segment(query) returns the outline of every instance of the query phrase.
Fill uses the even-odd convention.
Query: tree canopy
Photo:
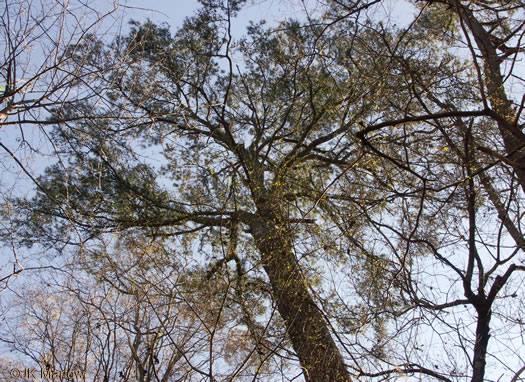
[[[128,32],[114,37],[92,35],[65,51],[77,78],[67,101],[50,109],[45,128],[59,159],[36,178],[34,197],[5,199],[1,237],[15,249],[36,247],[47,252],[50,264],[60,258],[60,270],[41,280],[52,291],[6,286],[13,296],[1,314],[11,322],[0,336],[7,346],[56,370],[84,369],[96,380],[178,381],[183,380],[269,380],[341,381],[364,380],[518,381],[524,379],[525,361],[519,349],[523,336],[523,272],[525,268],[522,208],[525,189],[525,153],[523,77],[520,61],[523,57],[524,7],[521,1],[417,1],[405,4],[414,17],[400,27],[387,17],[378,17],[386,1],[320,1],[318,13],[268,26],[263,22],[251,23],[243,37],[233,37],[232,26],[245,1],[201,1],[202,8],[173,33],[168,25],[133,21]]]

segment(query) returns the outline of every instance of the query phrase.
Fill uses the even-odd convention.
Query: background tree
[[[192,260],[180,250],[143,244],[134,237],[129,237],[116,244],[118,253],[103,247],[83,253],[82,257],[65,268],[70,275],[58,278],[51,272],[43,274],[44,278],[30,288],[20,291],[14,304],[7,306],[2,313],[8,324],[3,326],[1,337],[8,340],[10,349],[25,354],[43,369],[77,372],[85,372],[85,380],[109,380],[165,381],[191,378],[206,379],[211,375],[205,367],[208,362],[221,363],[235,352],[242,353],[242,335],[235,335],[230,327],[227,307],[222,314],[216,312],[222,308],[213,304],[218,290],[204,287],[205,281],[198,277],[191,279],[186,269]],[[210,346],[217,348],[217,354],[214,360],[208,360]],[[218,378],[224,371],[213,371],[213,377]],[[211,332],[216,332],[216,339],[210,338]],[[172,250],[180,253],[174,256]],[[180,263],[185,259],[189,264]]]
[[[93,73],[84,72],[79,76],[80,68],[85,62],[73,60],[73,56],[82,44],[94,39],[97,32],[102,33],[112,22],[119,3],[115,2],[101,11],[86,6],[83,2],[71,1],[65,2],[52,0],[39,2],[28,0],[5,0],[0,7],[0,48],[1,52],[0,65],[0,129],[3,138],[0,145],[3,155],[2,194],[8,197],[16,177],[7,175],[20,170],[33,183],[37,174],[28,164],[34,156],[56,154],[56,148],[48,136],[50,123],[48,119],[52,112],[58,116],[59,110],[71,102],[76,102],[91,98],[100,99],[101,95],[92,81]],[[16,248],[12,247],[13,260],[0,277],[3,290],[13,276],[17,275],[24,269],[23,260],[17,257]],[[9,223],[7,219],[2,223],[7,230]],[[47,141],[48,147],[43,147],[42,140]],[[80,118],[76,115],[70,118]],[[10,208],[7,202],[5,208]],[[13,165],[17,170],[13,171]]]
[[[525,270],[521,257],[524,241],[520,219],[523,196],[519,189],[521,161],[508,160],[519,156],[521,107],[510,96],[499,65],[506,59],[515,60],[522,51],[519,38],[512,38],[522,32],[520,18],[511,17],[524,11],[517,5],[477,2],[450,4],[446,7],[428,2],[420,8],[416,21],[400,31],[379,25],[373,30],[389,63],[382,86],[396,92],[389,102],[390,108],[381,111],[378,119],[368,121],[357,135],[374,156],[380,157],[372,174],[375,184],[383,190],[388,213],[368,217],[381,243],[387,248],[382,271],[389,270],[393,276],[389,284],[400,283],[407,306],[414,307],[406,311],[418,328],[426,326],[414,313],[424,321],[433,316],[432,329],[443,341],[442,353],[448,354],[450,360],[445,366],[435,359],[429,368],[418,353],[439,354],[437,350],[425,350],[418,338],[401,359],[394,361],[390,355],[380,355],[391,368],[363,375],[379,377],[402,372],[421,372],[442,380],[465,379],[482,382],[487,371],[487,361],[498,365],[498,370],[507,370],[510,379],[517,380],[523,371],[523,362],[509,333],[523,333],[522,320],[513,320],[523,302],[508,302],[519,297],[518,290],[523,286],[516,272]],[[487,56],[488,46],[484,46],[480,34],[495,41],[499,27],[505,28],[507,40],[517,45],[498,56]],[[505,356],[496,353],[497,344],[489,347],[489,339],[499,335],[507,337]],[[471,49],[473,61],[452,54],[452,47],[463,43]],[[459,340],[460,354],[452,353],[449,345],[455,341],[445,334],[451,331]],[[492,27],[490,32],[482,31],[476,16]],[[485,67],[478,65],[478,51],[483,56]],[[492,23],[486,20],[501,17],[504,12],[507,18]],[[470,41],[471,33],[476,36],[477,48]],[[412,341],[401,335],[403,347]],[[506,78],[516,76],[512,66]],[[366,236],[369,242],[376,235],[372,232]],[[393,178],[387,175],[396,167]],[[502,104],[507,108],[504,119]],[[462,16],[458,20],[452,10]],[[403,322],[403,315],[395,320]]]

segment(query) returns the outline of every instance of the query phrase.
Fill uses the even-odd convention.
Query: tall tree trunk
[[[288,335],[300,362],[306,381],[311,382],[340,382],[352,381],[345,365],[344,360],[328,329],[328,325],[309,292],[306,281],[302,274],[293,252],[290,232],[284,225],[280,227],[275,218],[269,214],[259,214],[260,220],[252,222],[250,229],[262,257],[264,268],[270,280],[275,301],[279,312],[285,323]]]
[[[517,127],[517,118],[513,109],[512,104],[507,95],[504,85],[504,77],[502,76],[501,65],[502,59],[499,57],[497,47],[490,35],[476,18],[472,11],[468,7],[463,5],[457,0],[447,0],[447,2],[457,13],[463,22],[468,28],[472,34],[477,47],[481,53],[484,63],[483,70],[485,77],[485,85],[487,90],[488,100],[494,113],[493,117],[496,121],[501,135],[508,158],[512,161],[519,183],[525,193],[525,134]]]

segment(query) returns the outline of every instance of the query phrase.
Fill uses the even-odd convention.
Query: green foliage
[[[401,370],[390,365],[415,364],[410,373],[445,376],[417,364],[408,348],[418,346],[412,331],[430,329],[434,319],[450,327],[445,309],[474,308],[478,313],[495,302],[497,283],[490,280],[507,263],[515,264],[519,244],[507,251],[501,226],[519,225],[521,196],[515,192],[512,172],[481,153],[480,147],[502,147],[495,113],[488,111],[479,72],[470,60],[454,51],[463,30],[457,13],[441,2],[421,2],[416,20],[405,30],[353,13],[362,2],[339,2],[329,5],[325,15],[306,24],[296,20],[284,21],[274,28],[252,23],[243,39],[232,39],[230,21],[244,1],[202,1],[203,8],[176,32],[152,22],[131,22],[130,32],[107,44],[90,38],[74,58],[85,57],[83,70],[97,72],[96,88],[105,88],[103,101],[83,101],[53,111],[51,136],[61,159],[38,178],[39,187],[34,198],[13,200],[1,213],[12,221],[13,231],[2,231],[4,242],[12,235],[26,245],[38,243],[58,251],[73,246],[85,270],[97,275],[97,286],[111,285],[117,292],[147,298],[150,288],[155,299],[151,314],[164,309],[164,299],[175,297],[185,323],[199,322],[205,344],[191,354],[212,366],[215,355],[224,352],[224,379],[243,374],[255,379],[263,372],[274,378],[273,361],[293,371],[296,357],[305,373],[334,370],[325,365],[349,366],[358,375],[400,376]],[[491,2],[472,2],[473,11],[488,26]],[[481,351],[462,326],[455,328],[465,350]],[[494,26],[494,37],[507,32],[512,22],[503,20]],[[499,200],[495,188],[504,195],[505,203]],[[511,16],[513,9],[506,8],[500,11]],[[176,273],[178,284],[169,284]],[[465,352],[460,361],[470,362]]]

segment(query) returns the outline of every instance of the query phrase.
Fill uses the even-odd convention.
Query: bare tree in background
[[[177,248],[129,236],[118,241],[118,253],[108,247],[85,252],[57,277],[56,272],[40,272],[41,278],[33,278],[33,283],[17,290],[11,304],[5,304],[0,314],[7,319],[0,329],[0,337],[12,352],[23,355],[41,368],[46,369],[85,373],[85,380],[108,381],[142,381],[221,380],[249,375],[256,369],[259,377],[270,377],[276,374],[267,364],[267,359],[279,344],[253,340],[249,331],[258,329],[248,324],[250,330],[239,328],[236,310],[230,306],[239,298],[250,301],[237,290],[236,269],[215,269],[212,274],[197,270],[188,249],[182,242]],[[5,360],[0,370],[6,374],[18,364]]]
[[[99,11],[80,1],[38,0],[4,0],[0,6],[0,131],[2,135],[0,142],[0,151],[5,159],[2,164],[4,172],[1,180],[2,195],[6,195],[13,184],[16,176],[8,177],[9,172],[23,172],[34,183],[36,174],[31,171],[31,158],[36,152],[41,158],[52,153],[51,161],[57,159],[57,150],[52,139],[48,136],[51,112],[60,116],[60,110],[68,105],[101,95],[95,89],[96,85],[93,81],[92,73],[80,72],[83,65],[81,48],[94,43],[95,36],[104,36],[104,32],[114,24],[118,3],[106,2]],[[13,275],[19,274],[24,268],[17,255],[16,249],[12,246],[13,259],[8,267],[2,268],[0,275],[0,288],[5,288]],[[9,220],[1,223],[8,229]],[[11,170],[13,166],[18,170]]]

